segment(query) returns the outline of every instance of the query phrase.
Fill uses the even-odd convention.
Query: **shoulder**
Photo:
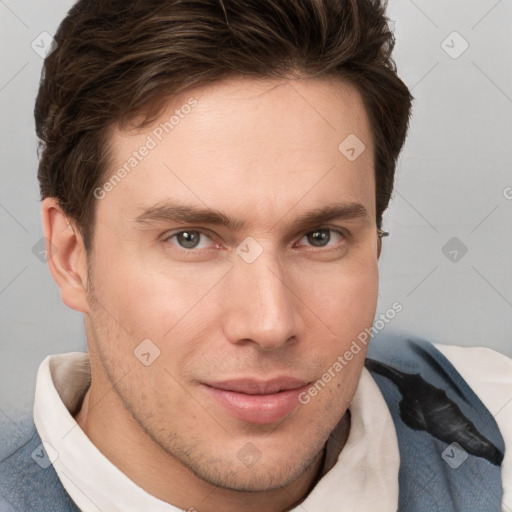
[[[460,408],[487,437],[494,440],[497,446],[504,445],[504,455],[501,465],[503,488],[503,503],[512,509],[512,359],[492,349],[484,347],[466,347],[450,344],[433,343],[409,334],[388,332],[384,336],[378,335],[369,347],[369,356],[405,373],[422,373],[432,382],[437,382],[436,387],[447,391],[449,397],[457,402]],[[502,437],[502,441],[489,429],[493,423]],[[464,397],[461,402],[458,397]],[[399,394],[397,400],[402,398]]]
[[[0,507],[2,511],[11,512],[22,510],[40,511],[49,510],[77,511],[78,510],[64,489],[52,465],[52,458],[59,455],[52,452],[51,447],[44,445],[37,432],[32,418],[23,418],[17,422],[4,420],[0,426]]]
[[[434,346],[448,359],[461,375],[472,387],[477,387],[483,394],[487,393],[486,390],[494,388],[507,389],[512,393],[512,359],[492,349],[484,347],[466,347],[434,343]],[[509,399],[512,398],[509,392]]]
[[[432,342],[409,333],[397,332],[387,333],[377,335],[368,348],[368,356],[387,362],[393,362],[405,364],[419,358],[440,361],[447,360],[468,383],[493,385],[493,383],[508,385],[512,383],[512,359],[501,353],[486,347],[470,347]]]
[[[512,422],[512,359],[492,349],[484,347],[465,347],[454,345],[449,345],[434,343],[435,348],[445,356],[495,418],[502,432],[512,439],[512,430],[510,426]]]
[[[368,356],[382,362],[413,371],[425,366],[449,373],[452,379],[457,383],[464,381],[467,385],[485,405],[493,415],[497,415],[501,409],[507,406],[512,410],[512,359],[501,353],[486,347],[469,347],[431,342],[408,333],[394,332],[376,336],[370,345],[368,352]]]
[[[512,504],[512,428],[512,360],[499,352],[483,347],[472,348],[434,343],[414,335],[389,331],[376,337],[370,344],[366,366],[371,372],[385,398],[395,422],[402,461],[402,487],[408,488],[409,473],[420,480],[435,467],[438,471],[427,485],[430,489],[434,483],[446,491],[445,497],[458,496],[466,504],[478,507],[489,501],[503,500],[505,506]],[[454,472],[446,472],[441,460],[450,464],[439,452],[444,453],[455,442],[469,461]],[[431,436],[431,450],[422,452],[427,433]],[[412,500],[417,500],[415,486],[408,497]],[[427,463],[420,467],[420,451]],[[454,457],[452,447],[450,457]],[[497,486],[500,479],[502,486]]]
[[[503,496],[503,510],[512,510],[512,363],[512,359],[494,350],[483,347],[464,347],[453,345],[434,344],[436,348],[447,358],[484,404],[491,413],[499,427],[505,442],[505,456],[502,464]]]

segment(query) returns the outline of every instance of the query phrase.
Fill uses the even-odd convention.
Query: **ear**
[[[46,249],[47,261],[50,271],[60,290],[62,300],[69,308],[88,314],[89,308],[87,297],[87,255],[78,229],[69,222],[67,217],[55,198],[45,198],[42,203],[42,219],[44,234],[46,241]]]
[[[377,259],[379,259],[381,254],[382,244],[382,237],[378,235],[376,236],[378,237],[377,244]]]

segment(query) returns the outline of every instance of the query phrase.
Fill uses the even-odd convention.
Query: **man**
[[[50,356],[40,365],[32,433],[17,447],[6,441],[0,465],[2,510],[201,511],[506,510],[511,502],[511,411],[492,417],[496,406],[512,399],[512,361],[490,350],[435,346],[413,337],[384,340],[367,352],[376,310],[383,215],[392,192],[395,163],[406,136],[411,99],[390,58],[393,45],[381,2],[356,0],[162,1],[81,0],[71,9],[56,33],[56,49],[47,57],[34,113],[42,150],[39,171],[50,270],[67,306],[83,313],[89,352]],[[402,309],[397,302],[389,309],[389,319]]]

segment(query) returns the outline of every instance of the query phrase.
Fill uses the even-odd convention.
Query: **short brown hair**
[[[55,34],[56,47],[45,60],[35,108],[36,131],[39,138],[40,160],[38,174],[42,198],[54,197],[68,216],[76,222],[88,251],[92,246],[95,204],[94,190],[108,178],[109,169],[108,134],[112,126],[143,116],[137,127],[142,128],[157,118],[167,99],[189,87],[211,83],[230,77],[283,78],[298,73],[301,78],[341,77],[354,84],[362,96],[370,121],[375,151],[375,167],[377,227],[381,227],[383,213],[387,208],[393,187],[396,161],[405,140],[409,122],[412,97],[408,89],[396,74],[396,67],[391,55],[395,42],[385,15],[386,1],[375,0],[79,0],[70,10]]]

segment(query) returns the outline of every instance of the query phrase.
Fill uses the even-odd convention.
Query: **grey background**
[[[414,115],[409,136],[398,166],[396,189],[383,226],[392,233],[385,239],[380,264],[381,275],[378,314],[387,310],[397,300],[404,308],[386,328],[407,331],[435,342],[472,346],[488,346],[512,357],[512,71],[510,60],[512,45],[512,4],[511,0],[431,1],[390,0],[388,13],[394,24],[397,42],[395,56],[399,73],[415,95]],[[52,34],[73,2],[62,0],[0,0],[0,60],[1,164],[0,211],[1,247],[0,284],[0,421],[7,421],[31,410],[38,365],[47,354],[86,349],[81,315],[65,307],[45,263],[35,256],[42,236],[33,109],[43,59],[30,46],[41,39],[41,32]]]

